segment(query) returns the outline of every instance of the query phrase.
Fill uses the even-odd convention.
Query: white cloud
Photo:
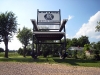
[[[69,38],[69,36],[70,35],[66,34],[66,38]]]
[[[72,36],[68,36],[70,35],[66,34],[66,38],[72,39],[74,37]]]
[[[68,20],[71,20],[74,16],[69,15],[68,18]]]
[[[77,38],[81,36],[82,34],[84,36],[85,35],[89,37],[90,38],[100,39],[100,32],[95,32],[95,26],[97,25],[97,21],[100,21],[100,12],[99,10],[96,14],[91,17],[90,18],[86,24],[85,22],[79,30],[74,37],[78,37]]]

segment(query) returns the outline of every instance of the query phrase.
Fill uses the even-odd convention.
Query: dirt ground
[[[64,65],[58,64],[46,64],[48,63],[43,64],[31,63],[23,63],[9,62],[0,62],[0,75],[100,75],[100,68],[90,67],[85,67],[71,66]]]

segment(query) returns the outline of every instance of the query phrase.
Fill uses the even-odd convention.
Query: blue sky
[[[37,9],[47,11],[45,10],[49,11],[48,10],[52,11],[56,10],[54,11],[61,9],[61,17],[62,21],[64,19],[69,19],[66,25],[66,34],[67,38],[71,38],[75,37],[77,38],[81,36],[81,35],[85,35],[89,37],[90,42],[95,42],[100,41],[100,32],[95,32],[95,26],[97,25],[97,21],[100,21],[100,0],[0,0],[0,12],[3,12],[10,11],[14,12],[17,17],[17,20],[20,25],[18,25],[18,28],[22,28],[24,26],[30,28],[32,28],[33,27],[31,22],[30,19],[36,19],[37,17]],[[9,43],[9,49],[17,49],[22,46],[20,42],[17,40],[16,35],[12,38],[14,39],[10,42]],[[0,47],[4,48],[4,44],[2,43],[1,42]]]

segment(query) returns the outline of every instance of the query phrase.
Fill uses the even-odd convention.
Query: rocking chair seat
[[[33,36],[34,34],[35,36],[38,40],[59,40],[66,34],[63,32],[33,32]]]

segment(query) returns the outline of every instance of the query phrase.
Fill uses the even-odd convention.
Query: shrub
[[[86,54],[87,53],[83,52],[82,57],[82,59],[87,59]]]
[[[31,54],[32,50],[30,48],[26,48],[25,56],[26,55],[27,56],[31,56]],[[24,48],[19,48],[18,53],[18,54],[23,55],[24,50],[22,49]]]
[[[48,55],[48,51],[44,51],[43,54],[44,57],[47,57]]]
[[[96,60],[100,60],[99,50],[95,50],[94,53],[94,59]]]
[[[20,48],[19,47],[18,54],[23,55],[23,50],[24,49]]]
[[[4,52],[4,49],[2,48],[0,48],[0,52]]]
[[[73,56],[76,60],[77,58],[77,50],[75,50]]]

